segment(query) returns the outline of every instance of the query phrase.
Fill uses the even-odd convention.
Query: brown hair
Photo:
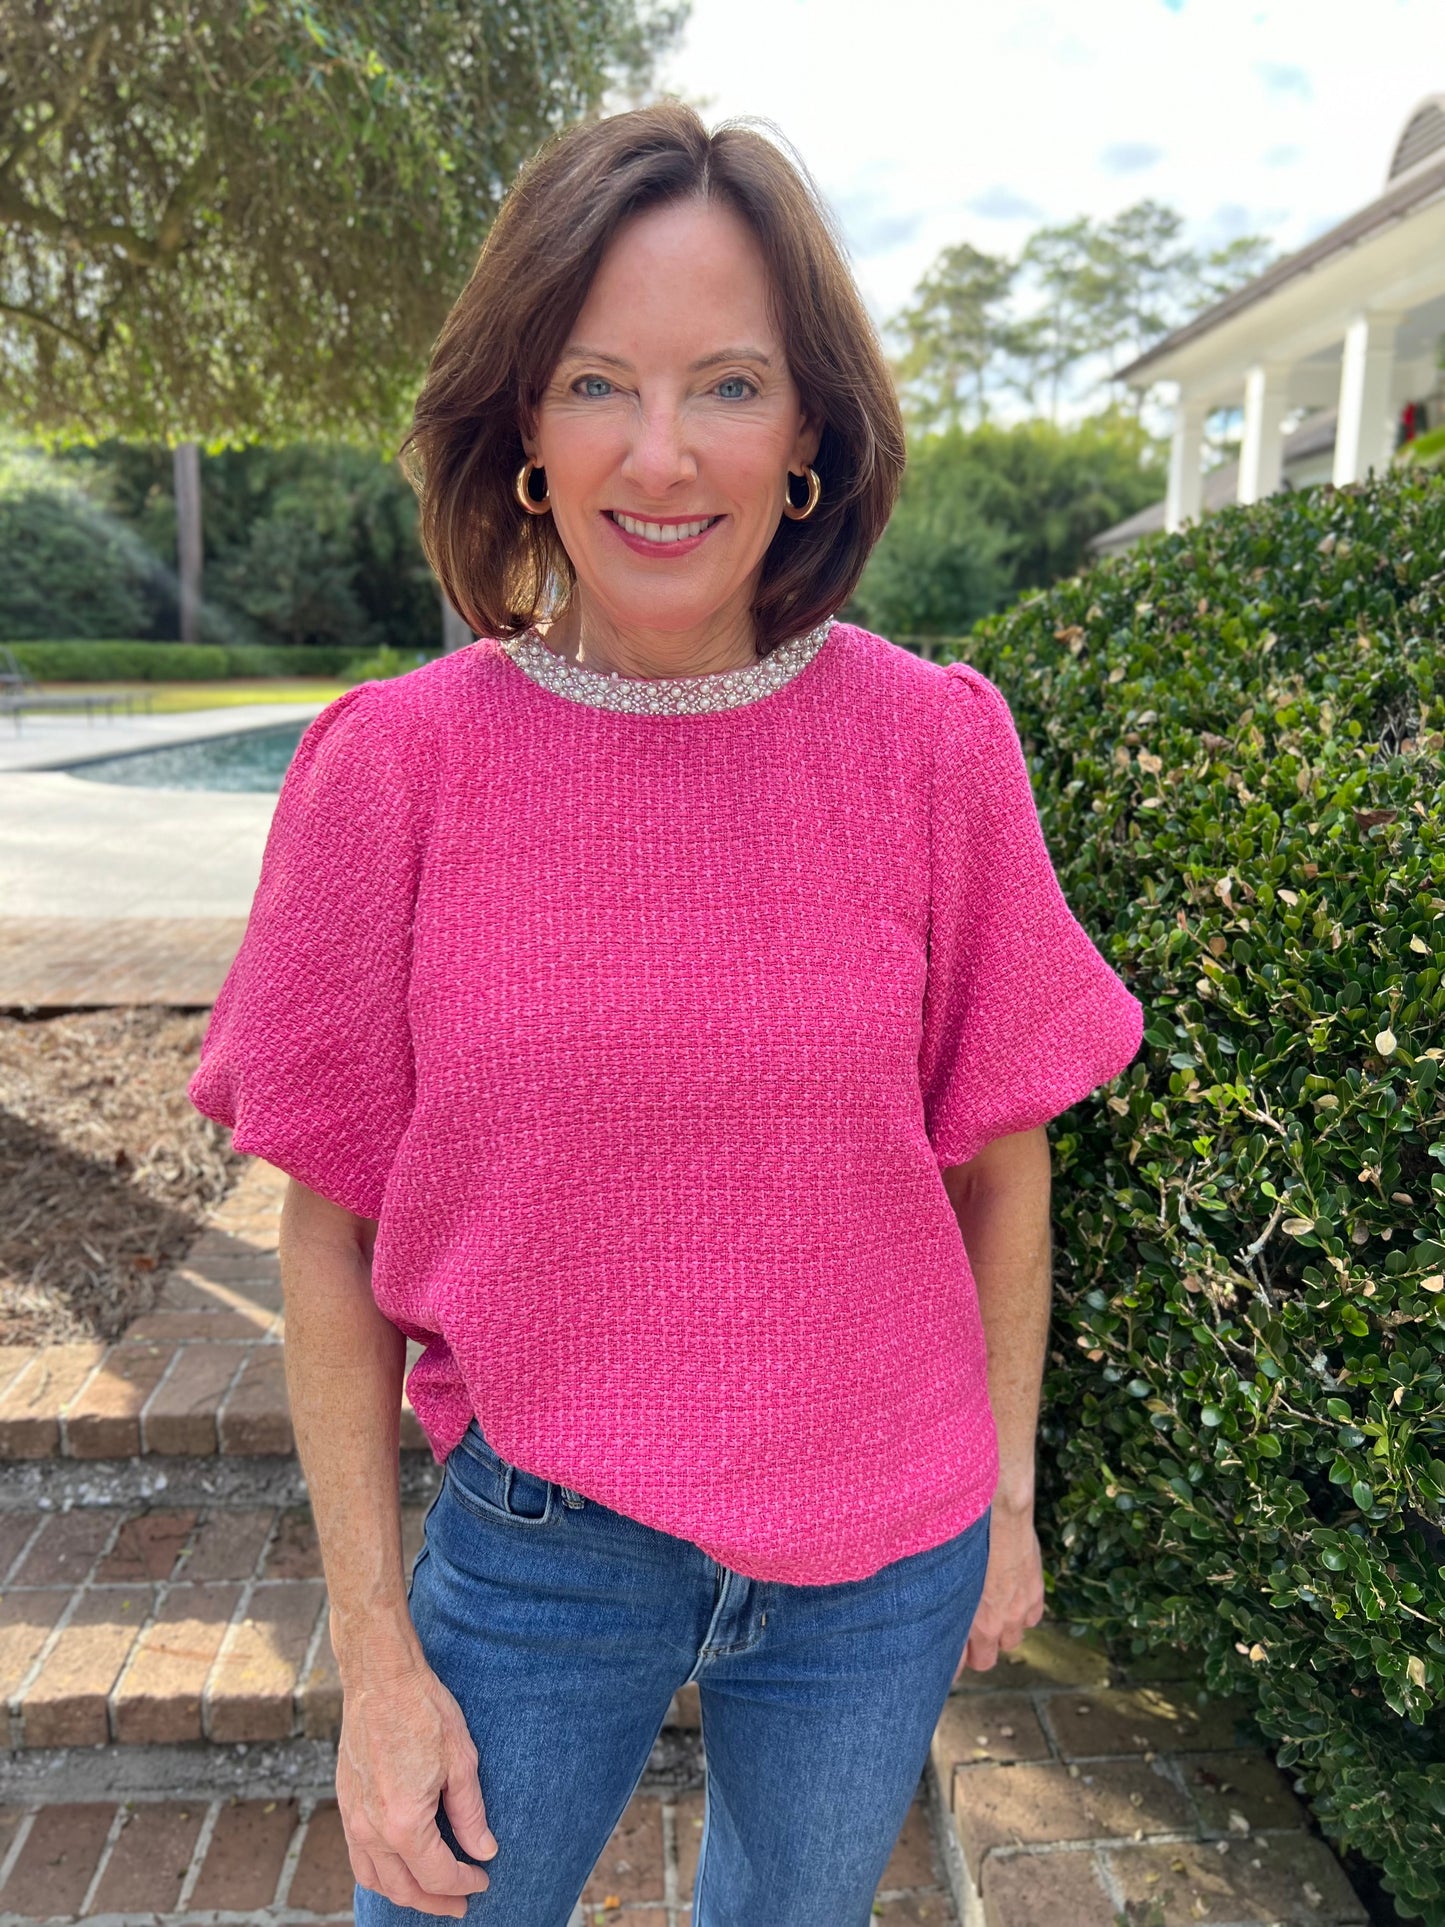
[[[692,197],[717,197],[747,220],[763,251],[787,361],[805,409],[823,428],[815,467],[823,487],[818,507],[804,522],[783,519],[763,561],[753,612],[760,655],[838,610],[852,592],[894,506],[905,461],[904,427],[887,365],[850,271],[834,222],[802,162],[742,120],[727,121],[710,134],[695,111],[678,101],[664,102],[574,126],[552,138],[522,170],[501,206],[470,279],[444,322],[399,456],[419,499],[420,540],[448,598],[479,634],[508,638],[566,603],[576,579],[551,517],[525,514],[513,491],[525,455],[519,422],[533,418],[608,244],[625,218],[647,208]]]

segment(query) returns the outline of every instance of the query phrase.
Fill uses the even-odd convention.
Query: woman
[[[994,683],[835,620],[894,504],[904,443],[886,364],[806,174],[764,135],[667,103],[570,130],[517,181],[439,340],[407,441],[429,559],[478,640],[395,681],[360,684],[313,719],[286,774],[245,939],[216,1004],[190,1097],[291,1178],[281,1225],[288,1387],[325,1561],[344,1707],[337,1780],[362,1925],[468,1914],[495,1927],[562,1927],[643,1770],[675,1689],[698,1681],[708,1782],[694,1927],[845,1927],[864,1921],[961,1664],[985,1669],[1042,1615],[1032,1449],[1049,1299],[1049,1120],[1125,1067],[1140,1044],[1141,1009],[1071,915],[1049,861],[1012,715]],[[406,1337],[426,1347],[407,1384],[444,1476],[407,1589],[398,1536],[398,1412]]]

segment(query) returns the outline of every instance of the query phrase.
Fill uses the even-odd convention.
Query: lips
[[[727,519],[725,515],[670,518],[663,520],[633,516],[622,511],[602,511],[602,518],[613,532],[614,539],[634,555],[659,565],[678,562],[696,552]]]

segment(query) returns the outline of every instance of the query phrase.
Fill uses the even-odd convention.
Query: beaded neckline
[[[532,680],[556,694],[590,706],[639,714],[703,714],[738,707],[764,698],[792,681],[813,659],[831,631],[835,620],[831,615],[800,636],[785,641],[759,662],[736,669],[683,677],[631,678],[614,671],[609,674],[572,664],[547,647],[535,628],[499,643],[501,650]]]

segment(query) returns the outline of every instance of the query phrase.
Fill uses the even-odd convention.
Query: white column
[[[1281,426],[1288,402],[1289,367],[1285,364],[1261,363],[1250,368],[1246,377],[1243,434],[1237,484],[1237,501],[1247,504],[1257,502],[1280,488],[1282,477],[1282,441]]]
[[[1395,336],[1400,316],[1393,312],[1361,312],[1354,316],[1347,327],[1343,342],[1337,426],[1332,480],[1339,487],[1362,479],[1373,469],[1385,468],[1393,448],[1392,382]]]
[[[1185,521],[1199,518],[1202,499],[1202,479],[1201,466],[1204,425],[1207,413],[1206,403],[1199,397],[1181,395],[1175,405],[1164,525],[1169,532],[1177,531]]]

